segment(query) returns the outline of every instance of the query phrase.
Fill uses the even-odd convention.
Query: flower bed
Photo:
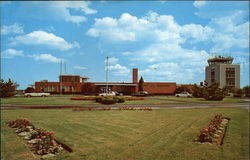
[[[226,132],[228,123],[230,119],[230,118],[223,117],[222,115],[215,115],[214,119],[210,121],[209,125],[201,129],[197,139],[194,140],[194,141],[202,143],[206,142],[217,145],[221,145],[223,144],[223,140]]]
[[[6,123],[9,127],[13,128],[18,135],[19,136],[28,141],[28,144],[30,144],[31,149],[35,154],[42,155],[42,158],[49,158],[55,156],[55,154],[62,150],[63,150],[64,146],[62,146],[62,143],[57,140],[56,139],[54,133],[55,132],[49,132],[43,129],[39,128],[35,128],[35,126],[26,118],[21,118],[16,120],[10,121]]]
[[[88,96],[90,97],[71,97],[71,100],[95,100],[95,97],[91,96],[93,97]]]

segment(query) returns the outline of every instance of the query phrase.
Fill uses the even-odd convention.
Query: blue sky
[[[5,79],[10,78],[20,85],[19,89],[25,89],[28,85],[41,80],[57,81],[60,73],[60,60],[66,62],[66,74],[77,74],[89,77],[89,82],[105,82],[105,57],[109,55],[109,81],[116,82],[132,82],[131,72],[133,68],[139,68],[139,76],[143,76],[146,82],[175,82],[179,84],[189,84],[198,83],[205,79],[205,68],[208,58],[215,55],[234,56],[234,63],[241,64],[241,87],[249,84],[249,2],[227,1],[155,1],[102,1],[80,2],[55,1],[53,2],[46,1],[42,2],[1,2],[1,77]]]

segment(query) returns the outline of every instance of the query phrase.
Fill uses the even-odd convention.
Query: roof
[[[108,83],[108,85],[117,85],[130,86],[136,86],[136,84],[128,83]],[[95,83],[95,85],[107,85],[107,83]]]

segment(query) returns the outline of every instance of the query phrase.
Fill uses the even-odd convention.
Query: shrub
[[[102,96],[96,96],[95,98],[96,102],[103,102],[101,101],[105,98]]]
[[[235,91],[233,95],[233,97],[242,97],[243,96],[243,92],[242,89],[238,88],[236,89],[235,90]]]
[[[101,101],[100,103],[108,105],[117,103],[118,101],[119,100],[109,97],[104,97]]]
[[[118,100],[116,101],[119,103],[124,103],[125,102],[125,98],[122,96],[117,96],[113,98]]]
[[[213,83],[213,84],[209,86],[207,85],[204,86],[204,90],[203,97],[204,98],[207,100],[210,100],[219,101],[224,99],[226,94],[225,90],[224,90],[220,88],[219,89],[219,84],[217,83]]]
[[[245,95],[245,97],[250,97],[250,86],[246,86],[244,87],[243,88],[243,92]]]

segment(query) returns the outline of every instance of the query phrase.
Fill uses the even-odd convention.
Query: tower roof
[[[216,64],[220,63],[227,64],[232,64],[233,59],[234,58],[229,56],[227,57],[220,56],[216,56],[212,58],[209,58],[208,61],[209,65],[212,64]]]

